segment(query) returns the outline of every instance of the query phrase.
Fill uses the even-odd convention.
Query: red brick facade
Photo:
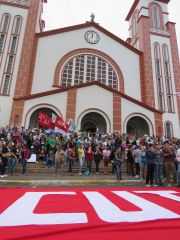
[[[113,131],[116,132],[121,132],[121,96],[117,93],[113,93]]]
[[[23,98],[22,100],[14,101],[13,104],[13,115],[11,112],[11,118],[10,123],[14,124],[19,125],[21,124],[22,118],[24,107],[24,102],[25,102]]]
[[[70,118],[71,119],[75,121],[76,109],[76,101],[77,89],[69,89],[67,93],[67,103],[66,108],[67,106],[66,111],[66,120],[67,122]]]
[[[141,16],[138,22],[139,47],[142,52],[143,50],[143,56],[141,57],[140,64],[141,70],[140,68],[141,74],[141,87],[142,101],[148,105],[155,107],[155,103],[154,88],[153,80],[152,61],[151,49],[150,34],[149,32],[151,27],[150,20],[150,18],[148,17]]]
[[[162,136],[163,134],[163,123],[162,114],[157,112],[154,113],[155,123],[155,132],[156,136]]]

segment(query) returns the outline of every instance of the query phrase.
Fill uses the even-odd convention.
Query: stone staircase
[[[30,173],[47,173],[54,173],[54,168],[48,167],[47,168],[43,161],[39,161],[35,163],[27,163],[27,172]],[[78,161],[74,161],[73,168],[73,173],[78,173],[79,171],[79,163]],[[68,165],[62,164],[61,167],[61,172],[63,173],[67,173],[68,171]],[[21,163],[19,163],[16,165],[15,172],[18,173],[18,172],[20,173],[22,168]],[[105,168],[104,167],[103,161],[101,161],[99,166],[100,172],[100,173],[104,173]],[[122,166],[122,172],[125,173],[127,172],[127,167],[125,161]],[[82,169],[82,173],[84,173],[86,170],[86,165],[87,165],[86,161],[84,161]],[[92,173],[95,173],[96,167],[95,168],[95,163],[93,160],[92,165]],[[112,164],[110,163],[108,167],[108,172],[111,173],[112,171]]]

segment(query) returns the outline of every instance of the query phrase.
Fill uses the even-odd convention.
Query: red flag
[[[54,123],[56,127],[57,127],[65,132],[67,132],[69,128],[70,125],[63,120],[60,116],[57,116],[56,119],[55,123]]]
[[[53,125],[52,120],[49,116],[42,112],[40,112],[39,115],[38,120],[38,124],[42,126],[44,126],[50,129],[53,129]]]

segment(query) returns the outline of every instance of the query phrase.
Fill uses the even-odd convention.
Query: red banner
[[[40,126],[44,126],[49,129],[53,129],[53,125],[52,120],[48,115],[42,112],[40,112],[38,118],[38,123]]]
[[[160,188],[156,189],[138,188],[94,188],[50,189],[46,188],[40,189],[8,189],[2,188],[0,192],[0,236],[2,240],[31,240],[35,239],[42,240],[50,240],[55,239],[72,240],[87,239],[85,240],[99,239],[106,240],[115,239],[150,240],[154,239],[165,240],[179,240],[180,232],[180,189],[176,188]]]
[[[65,132],[67,132],[69,128],[70,125],[63,120],[60,116],[57,116],[56,119],[55,123],[54,123],[56,127],[57,127]]]

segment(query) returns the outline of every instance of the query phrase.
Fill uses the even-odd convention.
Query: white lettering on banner
[[[76,195],[76,193],[74,192],[27,192],[26,194],[19,199],[0,215],[0,226],[14,226],[31,225],[33,224],[38,225],[67,224],[86,223],[88,222],[87,217],[85,213],[66,213],[34,214],[33,212],[36,206],[42,197],[46,195],[56,194],[63,195]]]
[[[63,122],[59,120],[58,122],[58,126],[59,125],[63,127],[66,127],[65,123],[63,123]]]
[[[96,192],[84,192],[82,193],[86,196],[98,215],[100,219],[106,222],[112,223],[125,222],[138,222],[151,220],[164,219],[171,219],[180,218],[180,215],[175,214],[175,213],[155,204],[140,197],[128,192],[124,191],[113,191],[113,193],[121,197],[137,206],[143,210],[141,211],[134,211],[130,212],[124,211],[121,210],[105,197],[100,193]]]
[[[111,192],[137,206],[143,210],[137,211],[124,211],[115,205],[108,199],[103,195],[96,191],[83,191],[83,193],[93,207],[97,214],[101,220],[110,223],[135,222],[149,221],[147,220],[170,219],[175,219],[180,218],[180,215],[177,214],[167,209],[140,197],[132,193],[125,191],[113,191]],[[35,225],[44,225],[67,224],[88,223],[88,219],[85,212],[69,213],[59,213],[37,214],[33,212],[42,197],[48,195],[68,195],[71,197],[77,194],[74,192],[63,192],[27,192],[4,211],[0,216],[0,226],[12,226]],[[180,197],[172,194],[180,193],[173,191],[135,191],[133,192],[140,193],[156,194],[158,195],[175,201],[180,202]]]
[[[178,192],[174,191],[135,191],[133,192],[140,193],[155,194],[160,196],[163,197],[173,200],[180,202],[180,197],[172,194],[178,194]]]

